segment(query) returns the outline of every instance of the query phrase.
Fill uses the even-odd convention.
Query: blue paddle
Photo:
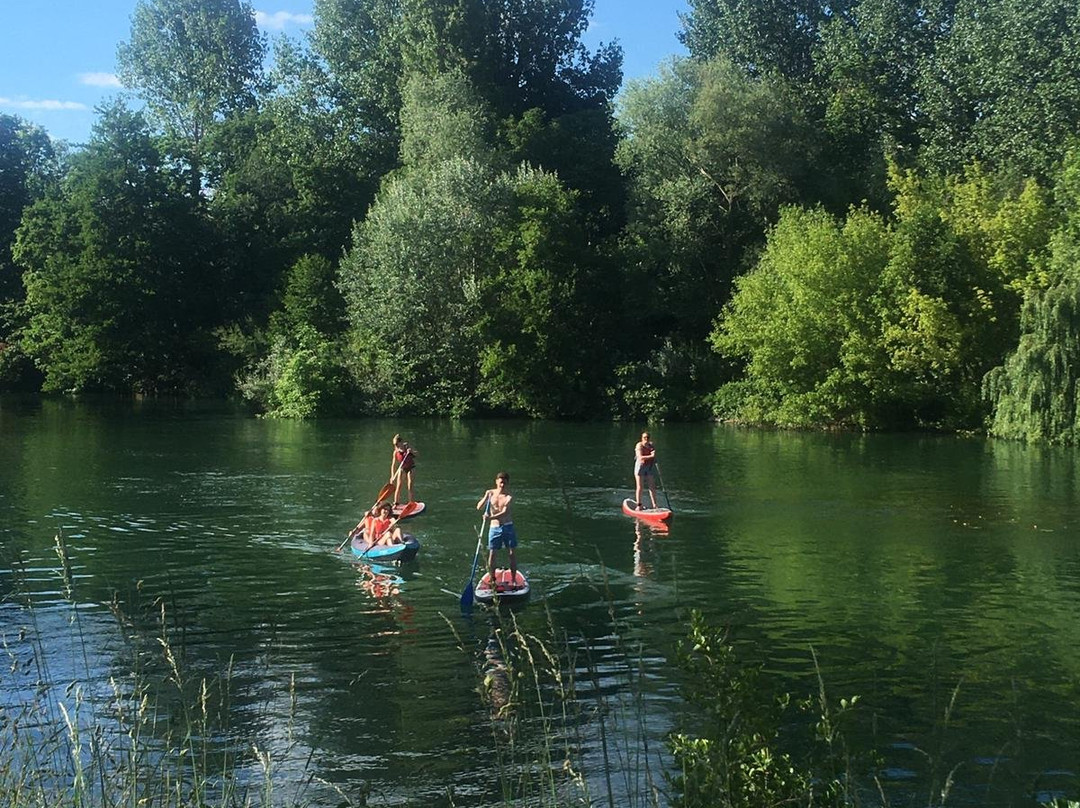
[[[460,603],[463,614],[470,612],[474,598],[474,580],[483,538],[484,525],[490,513],[490,501],[485,506],[480,527],[478,531],[478,540],[469,580],[461,596]]]

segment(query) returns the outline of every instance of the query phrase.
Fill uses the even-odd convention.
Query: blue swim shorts
[[[497,550],[503,547],[511,549],[516,548],[517,544],[517,538],[513,523],[510,523],[497,526],[491,526],[489,533],[489,550]]]

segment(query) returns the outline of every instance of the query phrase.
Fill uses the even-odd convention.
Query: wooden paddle
[[[474,580],[483,538],[484,526],[490,514],[490,500],[485,506],[480,526],[477,533],[478,537],[477,545],[475,553],[469,580],[464,589],[460,599],[460,603],[463,614],[468,614],[471,610],[472,605],[474,598]]]
[[[389,482],[382,487],[378,493],[373,505],[372,509],[381,502],[389,497],[393,490],[395,482],[401,471],[400,463],[397,469],[392,475]],[[334,552],[340,553],[346,544],[355,535],[364,519],[348,534],[343,542],[335,548]]]
[[[375,501],[375,505],[389,497],[393,491],[395,483],[400,475],[404,461],[403,460],[391,476],[389,481],[379,492]]]
[[[384,532],[389,531],[402,520],[413,514],[419,508],[420,503],[415,501],[406,504],[402,510],[400,515],[391,521]],[[374,537],[369,537],[369,546],[363,551],[358,560],[362,560],[367,556],[368,552],[375,547]]]

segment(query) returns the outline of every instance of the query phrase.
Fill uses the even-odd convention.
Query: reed
[[[316,778],[310,773],[279,775],[274,763],[296,750],[291,728],[296,705],[294,680],[290,686],[291,713],[286,747],[272,755],[229,727],[229,709],[233,662],[216,678],[189,675],[183,668],[183,647],[176,644],[183,631],[172,624],[164,601],[157,601],[157,635],[149,645],[116,600],[110,606],[118,641],[126,645],[131,671],[109,676],[105,685],[93,670],[83,613],[76,601],[76,578],[65,538],[60,532],[55,538],[60,593],[71,632],[64,681],[54,675],[54,659],[44,641],[46,632],[32,598],[26,596],[20,604],[27,626],[14,635],[1,637],[6,664],[0,675],[0,687],[21,698],[8,698],[0,712],[0,804],[8,808],[248,808],[259,806],[303,806],[311,804],[307,789]],[[339,794],[342,806],[359,805],[331,784],[321,783]]]
[[[446,621],[476,671],[478,694],[489,718],[491,785],[482,803],[535,808],[606,806],[625,808],[763,808],[767,806],[890,806],[890,799],[878,776],[880,762],[870,749],[852,749],[847,729],[863,708],[858,697],[836,699],[828,694],[814,649],[809,652],[818,688],[802,701],[771,692],[760,680],[761,665],[739,659],[728,635],[693,612],[686,637],[677,644],[672,661],[682,674],[686,721],[659,744],[650,714],[645,652],[618,611],[605,571],[593,584],[607,609],[606,631],[600,640],[569,635],[545,608],[538,628],[527,628],[512,611],[490,610],[487,636],[463,638],[455,621]],[[233,662],[213,678],[186,671],[182,627],[174,624],[164,600],[153,601],[152,638],[115,599],[110,608],[116,640],[126,646],[122,664],[105,680],[95,670],[85,613],[77,604],[78,581],[63,534],[56,535],[58,591],[71,636],[62,675],[55,645],[31,597],[20,603],[25,628],[0,636],[4,664],[0,670],[0,806],[7,808],[251,808],[368,805],[364,785],[346,791],[317,777],[293,733],[297,707],[296,680],[290,676],[284,740],[267,749],[231,726]],[[960,764],[948,759],[945,741],[961,691],[951,687],[930,751],[918,750],[926,758],[928,793],[907,796],[903,804],[951,805]],[[477,794],[459,795],[449,786],[444,803],[450,806],[479,804]],[[1046,804],[1054,808],[1080,808],[1080,803],[1062,798]]]

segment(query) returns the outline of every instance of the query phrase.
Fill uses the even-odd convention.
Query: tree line
[[[689,53],[623,89],[619,45],[583,46],[593,0],[317,0],[307,39],[266,43],[249,4],[238,0],[138,0],[128,40],[117,47],[118,72],[129,93],[101,106],[89,143],[71,148],[12,115],[0,118],[0,389],[162,395],[241,396],[265,414],[301,418],[337,414],[507,414],[531,417],[718,418],[778,426],[981,430],[1022,439],[1073,442],[1079,408],[1075,381],[1080,349],[1080,7],[1066,0],[762,0],[690,0],[680,35]]]

